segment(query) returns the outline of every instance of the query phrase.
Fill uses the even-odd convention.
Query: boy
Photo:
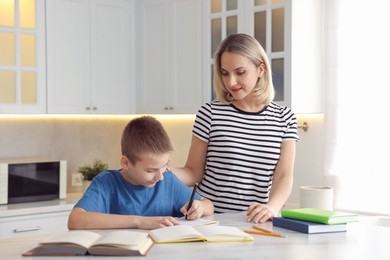
[[[104,171],[94,178],[90,186],[86,192],[75,206],[69,216],[68,225],[69,230],[80,229],[104,229],[127,228],[152,229],[179,224],[175,217],[186,215],[189,220],[197,219],[202,216],[213,214],[214,207],[210,200],[202,198],[197,193],[191,207],[187,212],[187,207],[191,196],[192,190],[176,178],[174,174],[168,169],[170,154],[173,150],[170,140],[161,123],[151,116],[143,116],[131,120],[123,131],[121,142],[122,153],[121,162],[122,169],[116,170]]]

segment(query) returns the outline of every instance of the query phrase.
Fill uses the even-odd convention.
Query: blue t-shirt
[[[181,217],[184,215],[179,211],[183,205],[190,200],[192,190],[179,180],[172,172],[168,171],[164,173],[164,180],[157,182],[155,186],[150,188],[142,186],[136,186],[131,184],[125,180],[118,170],[109,170],[101,173],[94,178],[89,187],[85,193],[75,206],[82,208],[90,212],[96,212],[112,214],[151,216],[166,216]],[[201,200],[200,195],[196,194],[194,199]]]

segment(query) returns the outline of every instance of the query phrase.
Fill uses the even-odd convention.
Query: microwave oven
[[[0,204],[8,204],[39,201],[57,199],[62,199],[66,198],[67,176],[67,160],[61,160],[29,159],[17,159],[13,160],[0,160]]]

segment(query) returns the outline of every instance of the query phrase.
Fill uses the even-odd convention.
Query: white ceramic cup
[[[301,208],[314,208],[328,210],[333,210],[333,187],[329,186],[301,186],[300,189],[300,204]]]

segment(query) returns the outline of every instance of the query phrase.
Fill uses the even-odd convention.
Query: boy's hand
[[[180,223],[173,217],[168,216],[158,217],[149,217],[139,216],[137,228],[140,229],[150,230],[169,226],[179,225]]]
[[[203,216],[204,211],[203,204],[198,200],[194,200],[191,207],[187,213],[187,209],[189,202],[186,203],[180,210],[187,218],[189,220],[194,220],[199,218]]]

